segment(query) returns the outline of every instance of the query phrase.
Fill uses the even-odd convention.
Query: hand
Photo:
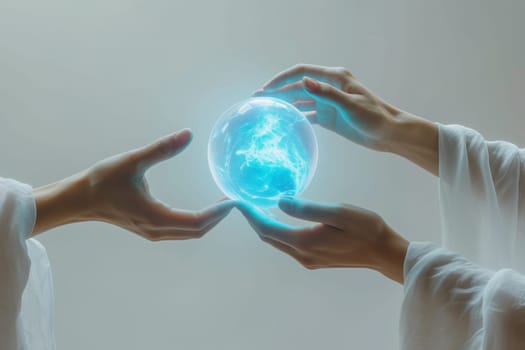
[[[183,150],[191,141],[191,131],[183,130],[175,134],[162,138],[150,145],[105,159],[83,172],[54,184],[34,189],[37,208],[37,222],[35,226],[34,234],[66,223],[91,220],[107,222],[124,228],[152,241],[197,238],[202,236],[220,222],[233,208],[233,201],[223,201],[197,212],[171,208],[152,197],[148,189],[145,173],[151,166],[174,156]]]
[[[334,68],[303,64],[295,66],[280,73],[263,86],[262,90],[258,91],[255,95],[269,95],[286,100],[304,112],[311,122],[333,131],[350,140],[364,146],[378,150],[382,150],[384,141],[390,129],[389,124],[402,112],[383,101],[369,91],[359,82],[353,76],[349,70],[342,68]]]
[[[374,150],[393,152],[406,158],[436,175],[438,167],[438,129],[436,124],[401,110],[384,101],[363,86],[347,69],[326,67],[302,64],[293,67],[280,73],[263,86],[263,88],[255,93],[256,96],[271,96],[285,100],[293,104],[304,113],[310,121],[336,133],[358,144]]]
[[[279,204],[280,208],[289,215],[302,219],[317,222],[313,227],[293,227],[282,223],[268,217],[258,209],[244,202],[238,202],[237,206],[263,241],[291,256],[304,266],[310,269],[344,267],[363,267],[377,270],[393,280],[403,283],[403,265],[408,245],[407,241],[396,233],[376,214],[367,210],[344,204],[326,204],[303,200],[282,199]]]

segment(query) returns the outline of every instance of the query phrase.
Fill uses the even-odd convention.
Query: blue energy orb
[[[233,106],[223,113],[212,130],[208,145],[208,160],[212,175],[219,188],[229,197],[233,199],[243,200],[260,207],[274,207],[282,196],[297,196],[303,192],[312,178],[317,166],[318,150],[317,141],[310,123],[296,107],[282,100],[266,97],[248,99]]]

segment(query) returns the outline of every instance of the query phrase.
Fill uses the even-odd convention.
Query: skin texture
[[[373,150],[392,153],[403,157],[438,177],[438,128],[436,124],[392,106],[371,92],[346,69],[338,67],[329,67],[301,64],[279,73],[253,95],[258,96],[271,96],[288,101],[301,110],[310,121],[355,143]],[[291,227],[267,218],[255,209],[244,203],[237,204],[240,210],[263,240],[296,259],[307,268],[364,267],[374,269],[399,283],[403,283],[403,264],[409,242],[391,228],[376,213],[346,204],[320,203],[295,199],[286,199],[280,202],[280,208],[291,216],[318,223],[312,227]]]
[[[234,205],[232,200],[221,201],[209,207],[196,212],[172,208],[152,197],[148,189],[145,173],[151,166],[174,157],[191,142],[191,132],[186,129],[177,133],[164,137],[149,145],[105,159],[82,172],[66,179],[34,190],[37,213],[37,218],[33,236],[62,224],[84,221],[102,221],[119,226],[151,241],[199,238],[215,226],[230,212]]]
[[[253,95],[260,96],[271,96],[285,100],[293,104],[303,112],[311,122],[340,135],[353,142],[373,150],[398,154],[438,177],[438,128],[436,124],[393,106],[371,92],[346,69],[338,67],[326,67],[311,65],[297,65],[276,75]]]
[[[279,203],[280,208],[289,215],[316,223],[307,227],[292,227],[269,218],[257,209],[241,202],[223,201],[197,212],[171,208],[152,197],[149,192],[145,174],[148,168],[181,152],[191,142],[190,130],[183,130],[178,133],[163,138],[150,145],[109,158],[74,176],[34,190],[37,209],[37,220],[33,235],[67,223],[92,220],[107,222],[124,228],[152,241],[196,238],[202,236],[220,222],[235,204],[262,239],[276,248],[291,256],[309,269],[343,267],[363,267],[373,269],[398,282],[403,284],[403,264],[409,242],[387,225],[379,215],[361,208],[342,203],[319,203],[305,200],[285,199]],[[438,126],[433,123],[390,105],[364,87],[346,68],[297,65],[278,74],[253,95],[283,98],[298,107],[311,122],[340,135],[353,142],[376,151],[389,152],[404,157],[434,175],[438,176]]]
[[[305,220],[316,222],[315,226],[294,227],[281,223],[268,217],[258,209],[244,202],[236,203],[238,207],[262,240],[292,257],[308,269],[357,267],[375,269],[396,282],[403,283],[403,272],[397,267],[402,266],[408,245],[407,241],[397,234],[376,214],[368,210],[346,204],[330,203],[320,203],[306,200],[282,199],[279,204],[280,209],[292,216]]]

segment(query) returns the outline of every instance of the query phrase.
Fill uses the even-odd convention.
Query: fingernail
[[[169,147],[174,151],[173,155],[170,155],[170,157],[177,154],[186,148],[190,143],[192,138],[192,134],[190,129],[183,129],[179,131],[170,136],[169,141]]]
[[[192,135],[192,130],[189,128],[185,128],[181,130],[176,133],[177,138],[178,137],[186,135],[186,134],[191,135]]]
[[[303,80],[303,81],[305,85],[308,90],[314,92],[318,90],[320,86],[319,82],[315,80],[308,77],[304,77]]]

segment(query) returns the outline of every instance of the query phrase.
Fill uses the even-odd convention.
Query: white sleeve
[[[429,350],[512,350],[525,349],[525,277],[507,268],[496,272],[482,268],[463,258],[433,244],[425,243],[410,243],[404,266],[405,284],[404,288],[405,296],[402,307],[400,326],[401,340],[401,349],[406,350],[424,349]]]
[[[36,211],[32,188],[12,180],[0,178],[0,350],[30,350],[34,349],[51,350],[55,348],[53,332],[53,293],[51,273],[46,252],[42,245],[37,241],[29,238],[33,230],[36,218]]]
[[[502,141],[488,142],[476,131],[457,125],[439,125],[439,160],[440,196],[443,231],[443,242],[446,247],[458,252],[475,262],[494,269],[510,267],[525,273],[525,185],[525,151],[512,144]]]

